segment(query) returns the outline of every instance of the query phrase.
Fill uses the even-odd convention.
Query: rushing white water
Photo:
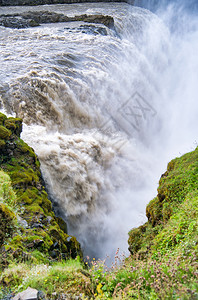
[[[74,234],[82,244],[85,254],[102,258],[108,255],[112,257],[118,247],[127,252],[127,234],[129,230],[145,221],[145,206],[156,193],[157,182],[167,163],[173,157],[193,148],[197,137],[197,99],[198,91],[197,78],[198,28],[197,15],[177,9],[173,2],[162,10],[157,11],[158,16],[145,9],[118,3],[103,3],[91,4],[82,4],[29,7],[2,8],[2,13],[9,13],[33,10],[47,10],[73,15],[85,13],[90,14],[104,14],[113,15],[115,22],[115,30],[107,29],[107,35],[99,33],[97,29],[106,26],[94,24],[95,28],[82,27],[82,22],[43,25],[37,28],[16,30],[0,27],[1,66],[0,73],[0,96],[1,108],[8,113],[22,117],[24,121],[23,138],[34,148],[40,159],[43,174],[49,192],[59,212],[67,221],[69,233]],[[175,13],[180,13],[182,18],[175,17]],[[151,0],[149,9],[154,7]],[[171,1],[163,1],[164,5]]]

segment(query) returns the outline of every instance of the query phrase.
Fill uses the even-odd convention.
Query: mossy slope
[[[138,271],[137,265],[143,264],[141,274],[153,274],[145,282],[145,286],[141,293],[148,295],[144,298],[152,296],[152,299],[197,299],[198,295],[197,273],[198,265],[198,147],[195,150],[171,161],[168,165],[167,170],[160,178],[157,197],[152,200],[147,206],[146,211],[148,222],[138,228],[132,229],[129,233],[129,249],[132,255],[132,262]],[[152,272],[154,264],[156,272]]]
[[[129,249],[132,254],[138,253],[142,255],[146,255],[150,253],[150,251],[156,251],[162,248],[164,252],[168,249],[176,249],[185,238],[190,236],[195,239],[195,247],[197,250],[197,244],[198,240],[196,235],[198,222],[198,212],[197,208],[198,200],[198,147],[194,151],[186,154],[179,158],[173,160],[168,164],[167,171],[160,178],[157,197],[152,200],[148,205],[146,209],[146,213],[148,220],[146,224],[130,231],[129,236]]]
[[[66,258],[70,257],[74,258],[78,255],[82,256],[80,246],[75,237],[71,237],[59,227],[60,220],[55,215],[52,209],[52,205],[45,190],[40,170],[40,164],[32,148],[31,148],[19,138],[22,130],[22,120],[15,118],[8,118],[3,114],[0,113],[0,167],[3,171],[1,174],[0,188],[8,194],[0,198],[0,215],[1,219],[0,244],[0,260],[1,266],[5,266],[13,259],[21,260],[28,259],[34,259],[34,254],[35,250],[41,253],[40,258],[47,259],[51,259]],[[15,194],[15,198],[14,203],[10,203],[14,196],[9,195],[8,191]],[[13,225],[18,219],[17,228]],[[38,252],[36,256],[38,259]]]

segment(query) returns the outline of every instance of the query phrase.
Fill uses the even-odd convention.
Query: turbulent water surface
[[[177,2],[162,1],[165,8],[157,10],[152,1],[147,1],[147,8],[155,8],[155,14],[148,10],[121,3],[109,3],[58,5],[31,7],[2,7],[1,14],[29,11],[51,11],[71,16],[84,13],[89,14],[107,14],[114,17],[115,29],[109,29],[102,25],[91,25],[81,22],[49,24],[27,29],[11,29],[0,27],[0,103],[2,111],[22,117],[24,121],[22,138],[34,148],[40,159],[42,171],[49,193],[59,214],[67,221],[69,233],[74,234],[81,243],[85,254],[92,256],[103,258],[107,255],[113,256],[118,247],[127,252],[127,231],[145,221],[145,207],[155,194],[159,176],[165,170],[167,161],[175,156],[192,149],[196,145],[197,131],[197,114],[198,24],[196,12],[182,9],[182,0],[178,9]]]

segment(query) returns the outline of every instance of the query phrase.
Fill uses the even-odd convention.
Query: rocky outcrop
[[[93,2],[127,2],[131,4],[135,3],[134,2],[133,0],[128,0],[130,1],[124,0],[0,0],[0,6],[15,6],[20,5],[18,6],[29,5],[36,5],[55,4],[69,4],[76,3]]]
[[[62,219],[56,217],[53,211],[51,202],[48,198],[41,175],[40,164],[34,150],[20,139],[20,134],[22,130],[22,120],[17,118],[8,118],[3,114],[0,113],[0,169],[4,172],[11,182],[11,186],[16,199],[11,204],[11,193],[6,186],[2,178],[0,184],[3,190],[3,194],[0,200],[0,267],[6,266],[9,260],[15,259],[22,262],[25,259],[35,260],[38,256],[49,260],[61,258],[65,259],[71,257],[82,256],[80,246],[75,237],[69,236],[66,232],[67,228]],[[8,196],[5,196],[7,192]]]
[[[44,295],[43,296],[43,292],[41,296],[41,292],[40,292],[37,290],[29,287],[24,291],[19,293],[12,299],[15,300],[42,300],[40,299],[44,300],[46,299]]]
[[[197,206],[198,194],[198,146],[194,151],[186,154],[169,162],[166,172],[160,178],[157,197],[150,201],[146,208],[146,215],[148,219],[148,222],[137,228],[132,229],[129,233],[129,250],[132,255],[137,254],[141,257],[145,256],[152,252],[157,251],[161,248],[165,248],[165,245],[172,250],[177,247],[182,240],[187,236],[194,233],[187,229],[196,226],[192,225],[198,222],[192,220],[197,220],[197,210],[196,213],[192,205]],[[188,210],[190,206],[192,210]]]
[[[102,24],[109,28],[114,28],[114,21],[113,17],[106,15],[87,15],[85,14],[72,17],[65,16],[64,14],[60,14],[46,11],[42,12],[27,12],[19,14],[5,15],[1,15],[0,18],[0,25],[3,26],[13,28],[24,28],[38,26],[41,24],[45,23],[49,23],[68,22],[80,21],[88,23]]]

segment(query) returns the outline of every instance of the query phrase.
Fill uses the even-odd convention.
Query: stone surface
[[[36,11],[38,12],[33,12],[28,12],[23,13],[19,14],[5,15],[0,15],[0,25],[5,27],[14,28],[19,28],[17,29],[23,28],[39,26],[40,24],[47,23],[69,22],[81,21],[84,22],[89,23],[102,24],[110,28],[114,28],[114,21],[113,17],[106,15],[86,15],[88,14],[78,15],[73,17],[69,17],[63,14],[60,14],[46,11],[42,12]],[[105,34],[105,32],[102,33]]]
[[[127,1],[127,0],[89,0],[0,0],[0,6],[9,6],[26,5],[36,5],[53,4],[67,4],[76,3],[93,2],[126,2],[132,4],[135,2],[132,0]]]
[[[37,300],[38,298],[38,291],[35,289],[33,289],[29,287],[24,291],[22,292],[17,294],[13,299],[14,300]]]
[[[25,220],[19,216],[17,216],[17,220],[20,225],[24,228],[28,228],[28,224],[26,220]]]

